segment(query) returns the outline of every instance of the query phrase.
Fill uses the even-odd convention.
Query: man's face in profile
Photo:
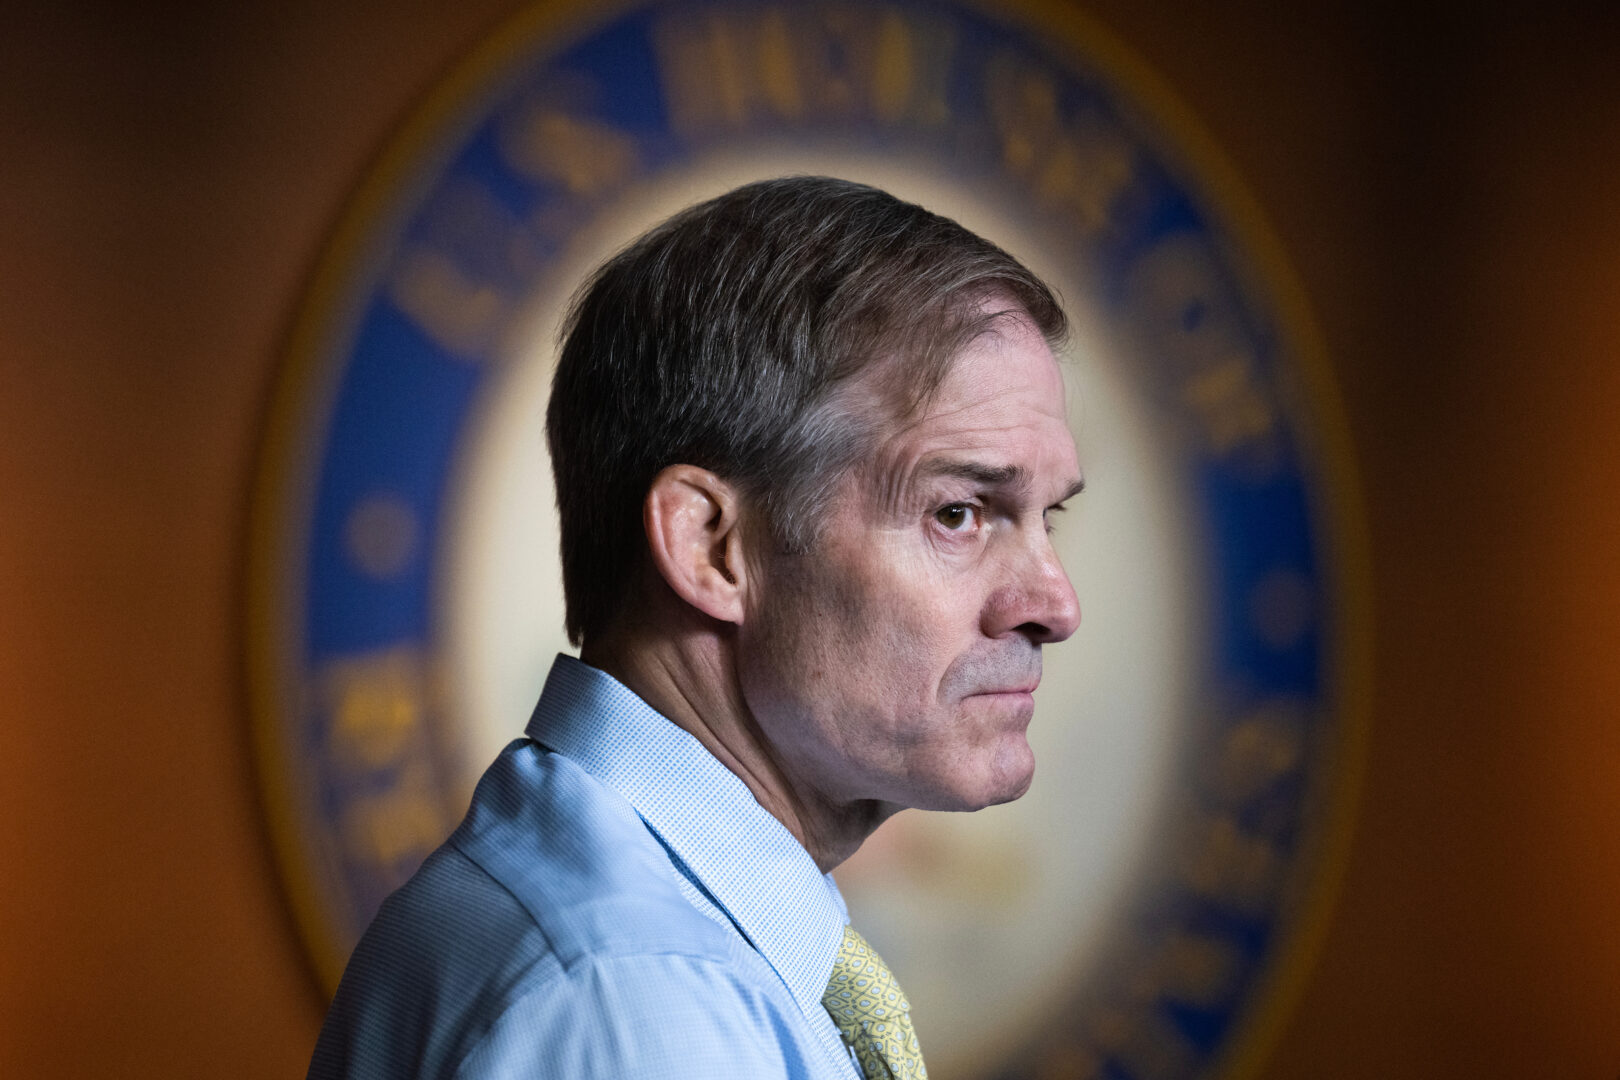
[[[1079,625],[1078,601],[1050,543],[1051,516],[1081,486],[1076,450],[1065,419],[1062,380],[1049,346],[1027,317],[1006,315],[964,349],[925,411],[890,429],[873,455],[841,479],[809,554],[772,557],[764,568],[765,589],[740,635],[742,693],[792,781],[837,804],[867,799],[905,807],[965,810],[1016,799],[1029,787],[1035,763],[1025,736],[1041,671],[1040,644],[1065,640]]]

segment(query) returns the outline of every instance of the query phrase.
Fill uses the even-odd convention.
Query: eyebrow
[[[1083,476],[1072,482],[1060,497],[1052,504],[1055,509],[1064,509],[1061,505],[1069,499],[1082,493],[1087,486]]]
[[[948,477],[964,479],[988,486],[1024,490],[1031,486],[1032,479],[1028,470],[1020,465],[994,466],[978,462],[949,459],[933,461],[923,468],[922,472],[925,478]],[[1083,478],[1078,478],[1054,501],[1053,507],[1084,491],[1085,483]]]

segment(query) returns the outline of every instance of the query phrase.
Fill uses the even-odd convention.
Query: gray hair
[[[1050,289],[1016,259],[952,221],[870,187],[825,177],[793,177],[753,183],[682,211],[645,234],[600,267],[578,290],[562,329],[562,351],[547,412],[547,431],[556,482],[568,635],[578,645],[612,625],[646,556],[641,506],[657,472],[678,462],[706,468],[735,485],[760,510],[783,550],[807,552],[815,542],[815,525],[839,478],[875,445],[883,424],[923,408],[965,345],[1005,313],[981,310],[986,296],[1005,296],[1055,345],[1066,333],[1066,320]],[[877,376],[876,394],[848,392],[862,372]]]

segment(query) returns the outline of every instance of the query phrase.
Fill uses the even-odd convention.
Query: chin
[[[974,811],[1017,800],[1027,792],[1033,780],[1035,769],[1034,756],[1026,741],[1021,737],[1016,740],[1017,745],[1003,747],[981,772],[954,785],[947,795],[949,804],[931,808],[961,811]]]
[[[1006,803],[1014,801],[1022,797],[1029,789],[1032,783],[1034,775],[1034,764],[1032,756],[1028,765],[1017,777],[1011,778],[1001,791],[985,803],[986,806]]]

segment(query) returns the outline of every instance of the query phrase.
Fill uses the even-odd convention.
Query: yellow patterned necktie
[[[885,963],[858,932],[847,926],[823,1003],[864,1070],[867,1080],[926,1080],[927,1074],[910,1017],[908,1001]]]

